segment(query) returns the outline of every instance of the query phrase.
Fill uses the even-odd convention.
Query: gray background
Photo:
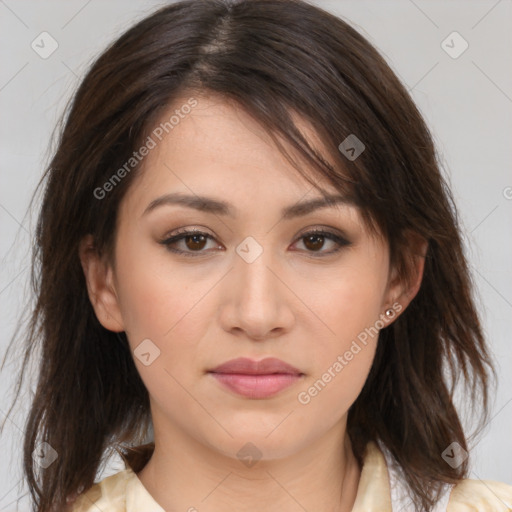
[[[511,236],[512,189],[510,137],[512,130],[512,80],[510,63],[512,7],[511,1],[422,1],[418,0],[370,1],[321,1],[316,4],[346,19],[379,49],[408,88],[432,130],[458,205],[485,330],[498,364],[499,380],[491,421],[471,452],[472,464],[471,478],[499,480],[512,484],[512,429],[512,390],[510,334],[512,326],[512,240]],[[0,262],[0,353],[4,353],[28,294],[29,242],[34,223],[27,214],[28,202],[47,161],[50,135],[61,112],[87,66],[105,46],[133,23],[164,3],[148,1],[28,1],[0,0],[0,153]],[[21,484],[21,452],[24,417],[30,398],[26,391],[13,418],[7,421],[0,443],[0,512],[15,510],[15,499],[28,491]],[[0,375],[0,421],[4,420],[20,358],[14,358]],[[58,42],[58,49],[44,60],[30,47],[44,30]],[[455,30],[470,46],[455,59],[444,50],[441,43]],[[447,41],[453,54],[463,48],[461,39],[451,36]],[[120,470],[119,462],[114,458],[99,479]],[[26,495],[20,502],[20,510],[29,510]]]

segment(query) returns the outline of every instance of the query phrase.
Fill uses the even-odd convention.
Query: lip
[[[301,371],[289,364],[281,360],[274,358],[266,358],[260,361],[257,361],[246,358],[238,358],[225,362],[209,372],[220,384],[239,395],[254,399],[259,399],[271,397],[300,380],[304,375]]]
[[[300,375],[302,371],[279,359],[270,357],[257,361],[247,358],[242,357],[228,361],[209,371],[216,373],[231,374],[262,375],[277,374],[275,373],[283,374]]]

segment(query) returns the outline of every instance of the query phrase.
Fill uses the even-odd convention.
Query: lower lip
[[[210,373],[223,385],[232,391],[238,394],[249,398],[256,399],[268,398],[274,395],[293,384],[301,379],[301,375],[297,374],[275,374],[259,375],[237,374],[215,373]]]

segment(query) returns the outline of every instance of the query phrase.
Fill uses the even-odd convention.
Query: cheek
[[[131,235],[124,236],[121,232],[118,240],[116,266],[116,286],[118,290],[120,308],[126,328],[126,332],[131,334],[134,342],[141,338],[154,338],[162,341],[171,335],[181,322],[186,321],[187,314],[193,307],[194,303],[199,301],[202,287],[199,281],[192,286],[186,275],[173,267],[165,253],[147,243],[137,243],[137,236]]]
[[[335,308],[338,314],[337,320],[331,323],[336,334],[316,344],[315,350],[310,352],[312,361],[311,365],[312,371],[308,376],[300,390],[296,400],[305,408],[309,416],[326,424],[333,424],[343,416],[358,397],[365,383],[373,361],[378,340],[378,330],[374,327],[375,321],[373,315],[369,315],[367,310],[361,311],[354,311],[358,302],[354,300]]]
[[[345,418],[348,411],[359,395],[365,383],[370,370],[375,352],[375,343],[364,345],[356,341],[348,350],[341,353],[332,354],[319,373],[312,376],[299,391],[297,397],[297,417],[306,422],[313,422],[312,430],[317,433],[332,427]]]
[[[375,353],[379,330],[381,326],[382,300],[385,288],[385,274],[380,267],[368,265],[347,267],[335,278],[324,284],[316,295],[313,308],[328,329],[322,329],[325,335],[315,337],[315,350],[311,352],[311,366],[314,370],[302,389],[303,395],[298,397],[300,403],[307,405],[311,404],[311,410],[315,409],[315,414],[325,415],[328,410],[330,415],[335,409],[340,414],[344,413],[356,399],[364,385],[372,364]],[[314,324],[310,323],[312,332]]]
[[[147,250],[140,244],[124,241],[120,238],[118,245],[118,255],[116,269],[116,279],[121,313],[135,362],[142,377],[150,388],[163,382],[153,382],[161,378],[169,387],[169,376],[164,369],[181,379],[187,368],[196,368],[198,372],[204,370],[197,365],[198,340],[203,339],[214,312],[213,306],[207,311],[208,301],[204,300],[219,278],[211,272],[177,269],[176,265],[172,265],[169,258],[164,251]],[[145,366],[138,357],[144,346],[144,352],[151,352],[151,359],[157,354],[153,364]]]
[[[353,266],[345,268],[340,272],[315,290],[312,309],[316,312],[326,327],[323,339],[327,340],[326,348],[342,350],[363,331],[374,326],[379,319],[382,312],[382,307],[385,288],[385,274],[377,269],[372,269],[369,265],[365,268],[357,268]]]

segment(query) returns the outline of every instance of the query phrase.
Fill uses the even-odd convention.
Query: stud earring
[[[395,313],[393,309],[391,308],[390,308],[385,311],[385,314],[387,318],[391,318],[395,316]]]

